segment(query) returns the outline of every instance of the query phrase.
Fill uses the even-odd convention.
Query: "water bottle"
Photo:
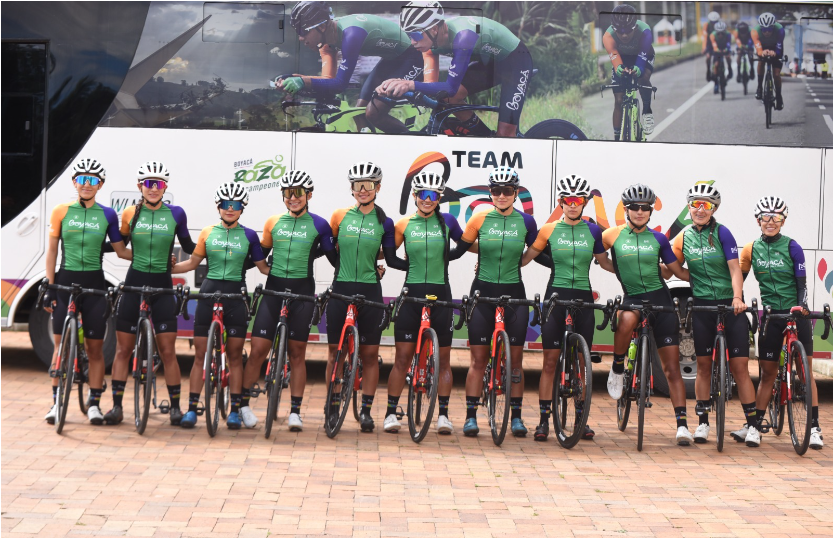
[[[633,370],[634,364],[635,358],[636,360],[637,345],[635,340],[632,340],[629,346],[627,354],[628,360],[628,368],[630,371]]]
[[[786,346],[783,346],[780,355],[779,364],[782,368],[785,364],[786,350]]]

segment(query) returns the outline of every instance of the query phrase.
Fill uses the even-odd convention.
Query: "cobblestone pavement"
[[[7,348],[9,333],[4,332],[2,375],[2,528],[2,536],[182,536],[193,537],[260,536],[437,536],[446,537],[611,536],[713,537],[832,536],[832,412],[830,379],[821,383],[820,416],[827,446],[798,457],[787,436],[764,435],[761,448],[752,449],[728,439],[721,454],[713,443],[682,448],[674,445],[675,419],[669,400],[657,397],[648,413],[643,452],[636,451],[636,425],[631,423],[625,433],[617,431],[615,407],[604,388],[604,378],[597,376],[590,421],[596,432],[595,438],[565,451],[552,436],[545,444],[509,436],[500,449],[493,444],[481,416],[482,435],[468,439],[461,434],[465,406],[462,387],[454,388],[449,412],[457,433],[442,437],[431,432],[419,446],[410,440],[406,425],[398,435],[380,432],[385,406],[384,384],[378,391],[374,414],[378,431],[363,435],[350,415],[336,440],[328,439],[322,426],[325,388],[319,376],[311,376],[302,407],[305,431],[293,434],[286,429],[287,401],[270,440],[264,439],[262,424],[253,430],[229,431],[224,427],[210,440],[202,417],[193,431],[170,426],[166,416],[153,415],[144,437],[136,434],[130,421],[115,427],[89,425],[74,404],[70,407],[64,434],[59,436],[41,419],[51,403],[47,377],[29,350]],[[523,414],[529,427],[538,423],[537,393],[528,385]],[[727,425],[735,428],[743,422],[739,403],[733,399]],[[262,419],[266,402],[263,397],[252,405]],[[132,415],[132,388],[125,395],[126,411]],[[102,402],[106,411],[112,402],[108,391]],[[688,402],[694,430],[694,402]]]

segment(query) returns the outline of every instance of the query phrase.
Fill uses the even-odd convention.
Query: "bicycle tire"
[[[138,434],[142,435],[146,428],[149,415],[154,377],[152,343],[153,336],[149,319],[140,319],[137,330],[136,353],[136,367],[139,372],[134,374],[134,397],[135,427]]]
[[[417,367],[420,357],[425,357],[425,381],[422,387],[415,389],[415,381],[419,382],[420,378],[415,367],[412,371],[412,382],[408,384],[408,422],[409,432],[413,441],[417,444],[424,439],[429,430],[436,403],[439,379],[439,342],[435,330],[429,327],[423,330],[421,349],[418,351],[412,366]]]
[[[216,435],[220,417],[220,410],[223,406],[221,371],[221,343],[222,335],[219,322],[213,321],[208,329],[207,346],[204,362],[205,408],[206,426],[208,433],[212,438]],[[214,399],[214,405],[212,408],[212,399]]]
[[[640,337],[639,345],[640,355],[640,391],[638,397],[638,420],[637,447],[638,451],[642,451],[643,443],[645,410],[649,395],[650,374],[651,362],[649,355],[650,348],[648,338],[646,335]]]
[[[557,371],[557,380],[554,380],[553,389],[554,429],[557,439],[562,447],[569,449],[575,446],[581,438],[588,420],[591,403],[591,391],[587,382],[592,379],[592,368],[590,352],[587,343],[582,335],[577,333],[571,333],[567,340],[568,354],[562,354]],[[574,417],[573,429],[568,428],[568,421],[570,417]],[[580,404],[582,408],[581,414],[575,413]],[[569,406],[570,402],[574,403],[572,413]],[[569,387],[563,387],[567,383]]]
[[[358,329],[354,326],[349,326],[348,330],[344,332],[333,368],[335,373],[339,367],[340,363],[344,362],[341,377],[332,376],[328,384],[325,404],[327,412],[325,419],[325,431],[328,437],[332,439],[336,436],[343,425],[354,389],[354,384],[359,364],[358,344]],[[339,407],[335,422],[331,423],[330,408],[337,385],[341,386],[339,392],[340,396]]]
[[[748,74],[749,68],[747,59],[746,54],[742,60],[741,67],[742,73],[743,95],[748,95],[748,88],[749,78]]]
[[[719,452],[723,452],[726,414],[726,393],[728,366],[728,361],[726,349],[726,341],[722,338],[717,336],[714,351],[713,364],[714,384],[710,389],[713,390],[712,397],[715,403],[715,416],[716,428],[717,448]],[[718,388],[717,392],[712,388]]]
[[[524,135],[524,138],[539,139],[551,139],[556,138],[570,140],[588,140],[588,137],[575,125],[570,122],[559,119],[549,119],[540,122],[531,127]]]
[[[780,375],[775,380],[771,398],[768,405],[768,412],[771,423],[771,430],[777,436],[781,435],[784,426],[785,412],[786,406],[782,404],[782,389],[783,385]],[[780,368],[780,372],[785,370]]]
[[[352,411],[355,421],[360,422],[360,410],[361,408],[359,400],[360,391],[362,388],[362,374],[363,376],[361,358],[356,371],[356,376],[354,382],[354,389],[352,397]]]
[[[79,404],[82,414],[86,416],[89,408],[88,404],[89,396],[89,361],[83,348],[79,346],[79,371],[82,375],[74,381],[77,385],[77,392]]]
[[[812,402],[812,383],[809,375],[810,367],[805,349],[801,342],[797,340],[792,343],[790,353],[791,363],[791,393],[787,405],[788,418],[792,444],[797,454],[804,455],[809,446],[811,430]]]
[[[622,108],[623,113],[621,124],[621,130],[620,141],[631,141],[631,129],[630,110],[631,110],[629,106],[624,105]]]
[[[500,331],[498,335],[498,343],[495,343],[495,352],[490,359],[492,363],[492,386],[489,390],[487,405],[489,422],[493,441],[498,447],[502,444],[506,434],[510,413],[511,381],[511,372],[510,341],[506,331]]]
[[[279,324],[277,331],[277,339],[270,351],[270,356],[268,365],[269,371],[266,386],[268,398],[268,402],[265,423],[264,436],[268,439],[271,433],[273,422],[277,420],[277,416],[284,384],[284,368],[286,360],[287,350],[287,326],[283,324]]]
[[[57,434],[61,434],[64,426],[71,392],[74,384],[75,368],[75,362],[77,355],[77,320],[70,318],[65,325],[61,341],[61,347],[59,369],[59,378],[58,391],[56,397],[56,404],[57,404],[55,428]]]
[[[726,97],[726,82],[725,75],[722,74],[720,77],[720,81],[719,83],[720,89],[721,101],[725,101]]]

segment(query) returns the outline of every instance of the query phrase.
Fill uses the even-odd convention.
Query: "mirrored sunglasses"
[[[218,208],[225,210],[240,211],[243,207],[242,201],[234,200],[221,200],[219,204],[218,203]]]
[[[81,175],[74,178],[74,182],[80,185],[88,184],[92,186],[95,186],[103,182],[100,178],[96,176],[85,175]]]
[[[150,189],[155,189],[165,190],[167,187],[167,183],[165,180],[157,179],[146,179],[141,182],[144,187]]]

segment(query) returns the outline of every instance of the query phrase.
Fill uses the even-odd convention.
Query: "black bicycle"
[[[620,140],[624,141],[639,142],[646,142],[646,137],[640,120],[641,116],[641,107],[638,93],[640,89],[646,89],[651,90],[656,99],[657,88],[653,86],[644,86],[639,84],[638,79],[633,73],[630,73],[628,78],[621,84],[614,84],[604,85],[600,87],[600,94],[602,98],[604,89],[621,90],[624,94],[621,109],[622,110],[621,131]]]
[[[775,81],[773,73],[773,63],[779,59],[774,56],[758,57],[759,61],[764,63],[765,67],[763,83],[763,87],[762,100],[765,110],[766,128],[770,128],[772,124],[772,112],[775,107],[776,102],[775,93]]]
[[[737,76],[738,80],[743,84],[743,91],[744,95],[748,95],[748,85],[749,81],[754,80],[753,63],[753,59],[752,50],[747,47],[742,47],[738,50],[739,58],[739,72]]]
[[[732,52],[728,51],[712,51],[713,61],[714,77],[718,83],[720,90],[721,100],[724,101],[726,96],[726,88],[727,82],[726,73],[725,58],[729,58]]]

